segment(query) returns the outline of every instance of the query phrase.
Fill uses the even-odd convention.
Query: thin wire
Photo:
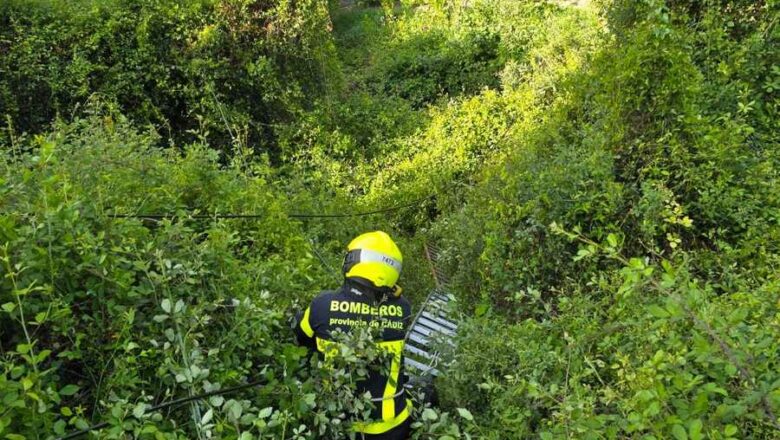
[[[355,213],[333,214],[314,214],[292,213],[287,215],[287,217],[300,219],[311,218],[343,218],[367,216],[371,215],[392,212],[417,206],[432,196],[428,196],[409,203],[371,211]],[[235,213],[219,214],[196,214],[188,215],[185,217],[196,219],[238,219],[265,218],[268,214],[239,214]],[[128,218],[155,219],[167,219],[171,218],[184,217],[176,214],[120,214],[112,213],[106,215],[111,218]]]
[[[317,257],[325,268],[327,268],[329,273],[333,275],[336,281],[341,281],[341,273],[334,268],[322,255],[317,248],[314,240],[310,238],[309,241],[312,250]]]
[[[266,379],[262,379],[220,390],[217,390],[193,396],[181,398],[177,399],[151,407],[146,412],[158,411],[173,406],[218,395],[222,395],[248,388],[264,384],[266,383]],[[95,430],[99,430],[107,427],[111,424],[107,422],[102,422],[82,430],[73,432],[62,437],[57,438],[57,440],[67,440],[76,438]]]
[[[371,211],[365,212],[346,214],[299,214],[297,213],[289,214],[288,217],[295,218],[335,218],[358,217],[391,212],[409,208],[417,206],[421,204],[432,197],[432,194],[409,203]]]

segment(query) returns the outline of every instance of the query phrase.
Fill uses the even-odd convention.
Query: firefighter
[[[405,393],[405,379],[402,353],[406,329],[411,317],[411,304],[403,297],[397,283],[402,267],[402,253],[387,233],[375,231],[362,234],[349,243],[342,268],[344,279],[342,286],[334,291],[324,291],[314,298],[308,308],[296,318],[295,331],[298,342],[326,358],[331,339],[331,332],[337,329],[348,333],[359,326],[379,328],[377,344],[383,349],[390,353],[391,363],[388,374],[387,369],[371,368],[368,378],[357,384],[357,393],[361,395],[368,391],[375,408],[370,421],[353,424],[353,428],[358,434],[358,438],[371,439],[405,439],[409,436],[411,404]]]

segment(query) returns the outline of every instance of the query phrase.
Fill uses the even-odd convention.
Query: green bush
[[[282,338],[286,309],[311,288],[318,270],[297,227],[287,219],[278,194],[260,177],[252,177],[218,166],[218,154],[199,144],[186,148],[183,154],[153,150],[157,136],[132,131],[125,121],[110,116],[89,118],[17,146],[30,152],[4,158],[2,236],[3,283],[2,292],[3,399],[10,411],[3,412],[0,432],[42,437],[84,425],[105,411],[120,420],[150,392],[155,401],[257,376],[269,361],[287,349]],[[223,212],[232,210],[258,212],[261,219],[222,221],[189,219],[187,212]],[[111,218],[110,213],[180,213],[183,217],[160,221]],[[232,298],[241,302],[236,308],[228,307]],[[118,437],[122,424],[117,420],[118,428],[111,430]],[[262,373],[276,376],[275,368]]]
[[[0,42],[4,55],[0,64],[0,114],[9,117],[16,130],[40,134],[58,116],[65,118],[80,114],[86,103],[93,95],[114,103],[138,125],[152,124],[178,143],[194,141],[191,130],[207,133],[213,145],[243,144],[274,152],[274,125],[288,120],[305,105],[304,97],[328,93],[328,78],[336,73],[328,61],[334,51],[328,28],[330,20],[326,6],[318,1],[288,2],[239,0],[207,0],[185,3],[156,0],[141,1],[81,1],[73,2],[49,1],[30,2],[10,1],[0,6]]]
[[[504,438],[509,431],[514,439],[537,435],[544,438],[574,437],[579,438],[772,438],[776,432],[770,411],[777,412],[778,397],[773,362],[777,354],[777,329],[761,324],[779,297],[771,291],[777,283],[776,277],[753,294],[740,293],[726,297],[717,295],[710,286],[699,285],[684,268],[664,263],[662,267],[644,266],[641,259],[632,259],[613,280],[600,280],[601,289],[611,289],[614,296],[598,299],[579,291],[558,298],[547,319],[509,323],[490,313],[472,321],[466,328],[453,364],[439,384],[443,400],[472,409],[487,438]],[[524,307],[520,300],[511,306]]]
[[[355,335],[334,365],[291,373],[309,361],[285,328],[291,311],[319,290],[336,284],[343,244],[359,230],[386,229],[398,238],[405,252],[404,287],[416,304],[432,285],[422,244],[435,240],[464,317],[455,347],[443,346],[445,374],[437,380],[440,410],[416,406],[413,438],[661,438],[692,439],[775,438],[780,414],[778,331],[780,212],[778,132],[779,43],[777,1],[673,1],[521,2],[507,0],[367,2],[343,8],[338,2],[206,1],[191,3],[82,1],[5,2],[0,8],[0,112],[3,116],[0,236],[0,402],[0,436],[36,438],[106,420],[102,437],[335,438],[347,436],[347,422],[365,412],[366,402],[352,398],[350,385],[372,358],[370,335]],[[150,404],[259,378],[267,378],[269,386],[160,413],[148,412]],[[414,202],[411,207],[341,221],[292,218],[295,212],[355,213]],[[257,219],[196,218],[191,213],[257,212]],[[108,213],[172,213],[164,220],[112,218]]]
[[[498,40],[497,35],[485,31],[478,33],[468,34],[457,40],[448,40],[445,35],[430,33],[415,36],[398,42],[396,47],[392,48],[386,59],[380,60],[375,79],[384,93],[401,97],[416,107],[431,103],[441,97],[454,97],[462,94],[471,95],[485,87],[496,87],[498,83],[497,72],[500,61],[498,59]]]
[[[780,255],[776,244],[758,239],[778,236],[778,219],[776,130],[764,119],[775,111],[770,65],[777,55],[772,19],[778,14],[776,4],[742,10],[714,3],[623,2],[608,11],[616,41],[606,40],[596,55],[566,76],[557,76],[555,97],[538,124],[512,127],[507,157],[491,168],[468,195],[466,204],[436,221],[433,234],[449,249],[444,254],[464,302],[478,317],[464,335],[455,362],[441,385],[448,405],[467,405],[495,435],[509,425],[519,436],[607,438],[772,438],[778,427],[778,378],[772,361],[777,347],[769,306],[778,300],[768,292],[776,282],[774,267]],[[536,79],[546,71],[530,71],[518,84],[544,84]],[[741,70],[755,72],[748,79]]]
[[[358,372],[373,360],[366,337],[354,336],[363,356],[349,355],[334,377],[334,369],[322,366],[302,372],[309,356],[294,344],[287,324],[292,313],[317,292],[340,282],[319,257],[338,255],[349,237],[370,227],[370,221],[316,226],[307,231],[286,215],[293,206],[270,180],[271,170],[258,158],[246,163],[236,156],[230,166],[220,165],[220,154],[201,143],[170,150],[157,150],[158,135],[135,131],[124,117],[101,111],[88,118],[57,126],[51,134],[16,140],[4,150],[0,228],[1,287],[0,292],[0,399],[5,403],[0,419],[0,433],[9,438],[51,438],[102,420],[109,423],[100,438],[122,438],[126,435],[160,438],[190,438],[208,433],[221,438],[281,438],[346,437],[350,422],[365,413],[367,403],[350,397]],[[178,407],[166,412],[148,411],[156,403],[260,379],[266,379],[267,386]],[[457,425],[447,419],[422,421],[418,432],[460,432]],[[257,218],[241,219],[197,218],[193,214],[233,213],[255,213]],[[115,214],[169,213],[168,219],[114,217]],[[317,207],[299,197],[294,207],[305,211]],[[318,207],[330,213],[338,204],[328,203]],[[327,239],[326,247],[315,243]]]

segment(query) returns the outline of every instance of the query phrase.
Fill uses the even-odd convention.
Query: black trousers
[[[380,434],[363,434],[362,438],[358,435],[358,440],[407,440],[411,431],[411,427],[412,421],[410,417],[400,425],[387,432]]]

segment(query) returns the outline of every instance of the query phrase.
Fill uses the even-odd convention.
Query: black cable
[[[220,390],[216,390],[198,395],[194,396],[186,397],[163,403],[149,408],[146,412],[158,411],[162,409],[196,400],[204,399],[216,395],[222,395],[259,385],[266,383],[266,379],[262,379],[251,382]],[[107,427],[111,424],[107,422],[101,422],[79,431],[75,431],[62,437],[57,438],[56,440],[67,440],[76,438],[95,430],[99,430]]]
[[[313,239],[308,239],[312,250],[317,257],[325,268],[327,269],[329,273],[333,275],[335,279],[339,282],[342,280],[342,272],[338,271],[329,263],[327,261],[318,250],[315,243]]]
[[[288,217],[295,218],[332,218],[355,217],[366,216],[376,214],[391,212],[416,206],[420,204],[424,201],[432,197],[433,196],[427,196],[406,204],[398,205],[392,207],[365,212],[348,214],[298,214],[294,213],[288,215]]]
[[[432,196],[421,198],[409,203],[371,211],[355,213],[333,214],[311,214],[295,213],[287,214],[287,217],[292,218],[304,219],[309,218],[342,218],[366,216],[383,213],[391,212],[416,206]],[[196,214],[185,216],[189,218],[200,219],[232,219],[255,218],[265,218],[268,214],[237,214],[233,213],[221,214]],[[112,214],[106,215],[111,218],[134,218],[158,220],[171,218],[184,217],[174,214]]]

